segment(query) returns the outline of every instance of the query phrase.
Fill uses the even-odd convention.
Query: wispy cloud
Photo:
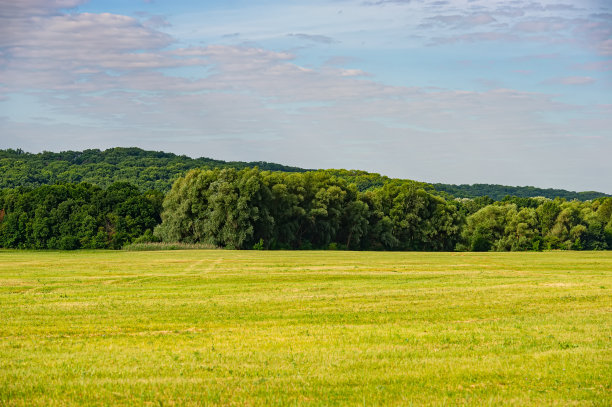
[[[513,31],[528,33],[536,33],[551,32],[565,30],[570,28],[570,22],[561,19],[551,18],[540,18],[538,19],[532,19],[516,23],[513,27]]]
[[[160,55],[159,50],[170,45],[174,40],[167,35],[144,26],[131,17],[106,13],[102,14],[81,13],[49,16],[45,18],[22,20],[10,20],[4,27],[11,35],[0,36],[0,47],[4,48],[9,70],[24,71],[30,70],[35,71],[54,69],[63,72],[86,68],[92,70],[116,69],[120,70],[164,67],[175,64]]]
[[[437,4],[417,0],[411,1],[387,0],[367,3],[371,6],[404,8],[422,17],[418,26],[423,37],[431,44],[445,44],[465,42],[493,41],[513,42],[524,41],[554,44],[577,44],[594,49],[602,55],[612,55],[612,26],[608,12],[593,13],[593,9],[584,4],[577,5],[546,1],[535,2],[524,0],[518,0],[507,2],[490,2],[462,0],[451,0]],[[445,32],[440,30],[445,28],[453,30]]]
[[[449,44],[465,42],[471,43],[478,42],[514,42],[519,41],[519,37],[512,34],[496,32],[476,32],[472,33],[468,33],[452,36],[432,37],[430,44],[433,45]]]
[[[299,33],[290,33],[292,34],[288,34],[288,36],[297,38],[303,40],[309,41],[317,43],[327,44],[331,44],[337,42],[337,41],[332,38],[328,36],[322,35],[315,35]]]
[[[472,13],[474,14],[462,15],[438,15],[427,18],[427,21],[457,28],[468,28],[477,26],[490,24],[497,21],[494,17],[489,14],[481,13]]]
[[[592,71],[597,71],[601,72],[612,71],[612,60],[607,60],[605,61],[597,61],[580,64],[576,64],[575,67],[577,69]]]
[[[90,0],[22,0],[16,1],[4,0],[0,2],[0,18],[13,18],[39,16],[46,16],[59,10],[64,9],[71,9],[85,3]]]
[[[572,86],[576,86],[589,85],[594,83],[597,81],[593,78],[588,76],[569,76],[571,77],[566,77],[554,78],[546,81],[543,83],[550,84],[558,84]]]

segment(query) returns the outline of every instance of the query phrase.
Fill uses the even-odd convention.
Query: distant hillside
[[[529,186],[522,187],[518,186],[508,186],[493,184],[453,185],[437,183],[433,185],[436,190],[445,192],[455,197],[464,198],[474,198],[482,196],[488,196],[494,200],[498,201],[509,195],[523,198],[536,197],[544,197],[552,199],[558,197],[570,200],[576,199],[583,201],[609,196],[611,196],[603,193],[593,191],[581,192],[576,192],[559,189],[546,189]]]
[[[435,189],[439,194],[448,198],[475,198],[485,196],[489,197],[496,201],[500,201],[507,196],[514,196],[522,198],[543,197],[553,199],[557,197],[564,198],[568,200],[579,200],[583,201],[610,196],[606,194],[592,191],[586,192],[576,192],[559,189],[545,189],[528,186],[526,187],[518,187],[490,184],[457,185],[436,183],[436,184],[419,183],[421,187],[431,190]],[[385,184],[394,181],[394,179],[374,173],[369,173],[365,171],[351,170],[328,170],[338,177],[355,184],[360,191],[381,187]]]
[[[0,188],[13,188],[19,186],[36,186],[49,184],[86,182],[104,187],[118,181],[126,181],[138,186],[144,190],[153,189],[163,191],[169,190],[174,180],[193,168],[234,168],[239,169],[256,166],[263,170],[290,172],[304,172],[304,169],[265,162],[229,162],[207,158],[194,159],[184,155],[177,155],[170,153],[143,150],[139,148],[125,148],[117,147],[102,151],[97,149],[89,149],[84,151],[46,152],[35,154],[12,149],[0,150]]]
[[[145,150],[133,147],[129,148],[116,147],[102,151],[97,149],[90,149],[83,151],[28,153],[18,149],[0,150],[0,189],[22,186],[32,187],[53,184],[86,182],[104,187],[119,181],[125,181],[137,186],[142,190],[154,189],[165,192],[169,190],[175,180],[190,170],[196,168],[234,168],[239,169],[256,166],[263,170],[290,172],[305,172],[310,170],[266,162],[229,162],[207,158],[193,158],[183,155]],[[463,185],[433,184],[417,183],[422,187],[433,192],[433,187],[441,195],[449,197],[470,198],[488,196],[495,200],[500,200],[508,195],[520,197],[532,197],[541,196],[549,198],[561,197],[567,199],[589,200],[610,195],[597,192],[575,192],[558,189],[544,189],[532,187],[515,187],[485,184]],[[356,170],[326,170],[331,174],[355,184],[360,191],[368,190],[380,187],[390,182],[405,181],[390,178],[379,174]]]

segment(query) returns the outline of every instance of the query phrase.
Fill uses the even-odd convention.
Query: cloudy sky
[[[608,0],[454,0],[440,1],[418,0],[218,0],[0,0],[0,148],[20,148],[31,152],[131,146],[227,160],[268,161],[310,168],[352,168],[429,182],[530,185],[612,193],[612,3]]]

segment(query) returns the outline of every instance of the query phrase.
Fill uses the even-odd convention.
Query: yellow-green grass
[[[0,251],[0,405],[403,405],[612,405],[612,252],[462,253],[278,252],[204,250],[198,251],[115,252],[107,251],[58,252]]]

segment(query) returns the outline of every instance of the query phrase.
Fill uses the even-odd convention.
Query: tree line
[[[507,197],[501,201],[490,203],[468,216],[463,226],[462,241],[455,249],[460,250],[485,251],[491,250],[500,251],[518,251],[550,249],[579,250],[612,250],[612,198],[599,198],[592,201],[582,202],[576,200],[570,201],[559,198],[552,200],[544,198],[527,198]]]
[[[485,251],[489,250],[510,251],[555,249],[578,250],[612,250],[612,198],[600,198],[585,202],[561,199],[507,197],[498,201],[485,197],[456,199],[439,196],[428,185],[412,181],[391,180],[361,192],[356,183],[337,176],[337,170],[296,173],[264,171],[257,169],[194,169],[177,180],[167,194],[154,190],[143,191],[136,186],[125,182],[114,183],[105,188],[87,183],[72,183],[0,190],[0,248],[58,249],[101,248],[117,249],[134,242],[164,242],[203,243],[220,247],[240,249],[315,249],[447,251],[458,250]]]
[[[188,171],[195,168],[247,168],[256,166],[266,170],[290,172],[304,172],[304,169],[265,162],[229,162],[202,157],[195,159],[183,155],[154,151],[147,151],[136,147],[127,148],[117,147],[102,151],[97,149],[91,149],[80,151],[29,153],[19,149],[0,150],[0,188],[15,188],[20,186],[33,187],[63,183],[76,183],[85,182],[103,187],[119,182],[128,182],[143,190],[155,190],[166,192],[171,188],[173,182]]]
[[[129,183],[113,183],[106,189],[86,183],[32,187],[23,187],[0,190],[0,247],[30,249],[61,249],[65,250],[82,248],[103,249],[120,249],[123,245],[152,236],[153,229],[161,222],[160,214],[162,209],[163,193],[156,191],[141,192],[138,188]]]
[[[392,181],[362,192],[354,184],[336,176],[334,171],[321,171],[298,174],[264,172],[254,169],[195,170],[176,182],[164,201],[161,224],[155,229],[155,235],[164,241],[199,242],[234,248],[247,248],[261,246],[274,249],[335,248],[363,250],[419,250],[434,251],[445,250],[502,251],[556,249],[601,250],[612,248],[612,198],[601,198],[586,202],[541,198],[506,197],[499,202],[485,196],[474,199],[445,199],[436,195],[423,184],[412,181]]]
[[[578,200],[583,201],[596,199],[609,195],[594,191],[575,192],[561,189],[546,188],[539,188],[531,186],[509,186],[494,184],[469,184],[453,185],[436,183],[432,186],[438,191],[443,192],[455,197],[475,198],[483,196],[488,196],[495,200],[501,200],[507,196],[512,196],[524,198],[533,197],[544,197],[552,199],[557,198],[563,198],[569,200]]]
[[[90,149],[82,151],[48,152],[33,154],[17,149],[0,150],[0,189],[23,186],[32,187],[62,183],[76,183],[85,182],[103,187],[107,187],[116,182],[128,182],[143,190],[169,191],[174,181],[192,169],[234,168],[239,169],[257,167],[263,170],[290,172],[308,172],[306,169],[265,162],[229,162],[207,158],[194,158],[156,151],[148,151],[137,148],[123,148],[117,147],[102,151],[97,149]],[[545,189],[530,187],[512,187],[500,185],[477,184],[471,185],[425,184],[421,186],[431,193],[448,198],[460,197],[473,198],[481,196],[489,196],[495,200],[500,200],[507,195],[522,197],[542,196],[553,199],[559,197],[567,199],[592,200],[607,195],[597,192],[574,192],[557,189]],[[328,170],[335,176],[355,185],[360,192],[381,187],[397,180],[377,174],[354,170]]]
[[[462,217],[458,204],[426,192],[418,183],[408,181],[389,183],[377,189],[361,192],[352,184],[325,171],[298,173],[267,172],[254,169],[216,169],[212,170],[193,170],[177,181],[164,200],[161,224],[155,229],[155,236],[163,240],[191,243],[201,242],[229,248],[312,249],[339,248],[361,250],[452,250],[460,237]]]

